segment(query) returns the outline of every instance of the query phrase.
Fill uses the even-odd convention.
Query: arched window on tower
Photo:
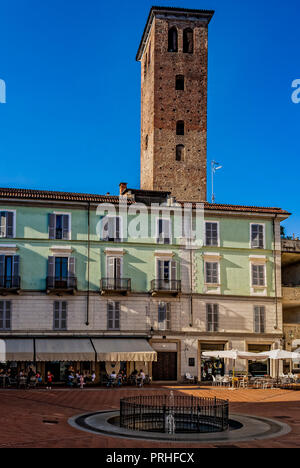
[[[185,79],[183,75],[177,75],[176,78],[176,85],[175,89],[177,90],[184,91],[185,87]]]
[[[192,29],[188,28],[183,31],[183,52],[192,54],[194,51],[194,33]]]
[[[171,52],[178,52],[178,33],[176,27],[174,27],[170,29],[168,35],[168,51]]]
[[[178,121],[176,125],[176,134],[179,135],[185,135],[185,126],[184,121]]]
[[[185,146],[183,145],[177,145],[176,148],[176,161],[183,161],[185,156]]]

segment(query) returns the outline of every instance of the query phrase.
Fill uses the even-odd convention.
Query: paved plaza
[[[54,390],[50,391],[42,390],[19,391],[15,390],[0,390],[1,434],[0,448],[20,447],[57,448],[162,448],[204,447],[219,448],[222,444],[200,444],[160,443],[137,440],[131,440],[90,434],[71,427],[68,422],[69,418],[85,413],[106,410],[114,410],[119,409],[119,401],[122,397],[135,395],[141,392],[146,395],[168,393],[172,390],[177,394],[192,394],[198,397],[215,397],[230,400],[231,413],[239,413],[247,415],[271,418],[287,424],[291,427],[291,433],[278,438],[239,443],[234,443],[234,447],[245,448],[249,447],[300,448],[300,392],[277,389],[239,389],[234,391],[224,388],[189,386],[167,387],[153,387],[141,390],[129,388],[117,389]]]

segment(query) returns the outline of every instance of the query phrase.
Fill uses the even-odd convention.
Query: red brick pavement
[[[197,444],[161,443],[123,439],[90,434],[71,427],[68,423],[69,418],[86,412],[110,409],[118,409],[120,398],[136,394],[136,389],[125,389],[73,390],[32,390],[28,391],[6,390],[0,390],[0,412],[1,416],[0,435],[0,448],[12,447],[69,448],[150,448],[216,447],[216,444],[208,445]],[[227,389],[204,387],[165,387],[160,389],[154,388],[141,390],[146,394],[153,394],[169,392],[171,388],[176,392],[201,396],[224,398],[231,401],[230,407],[232,412],[268,417],[284,422],[290,425],[292,429],[291,433],[280,438],[264,441],[256,441],[233,444],[241,448],[250,447],[272,447],[283,448],[300,447],[300,392],[281,390],[253,390],[243,389],[232,391]]]

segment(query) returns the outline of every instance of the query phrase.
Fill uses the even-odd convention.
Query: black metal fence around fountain
[[[221,432],[226,431],[229,427],[229,401],[215,398],[201,398],[190,396],[172,395],[138,396],[125,398],[120,401],[120,426],[130,430],[163,433],[202,433]]]

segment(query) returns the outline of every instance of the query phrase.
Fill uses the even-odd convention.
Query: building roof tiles
[[[13,188],[0,188],[0,199],[17,199],[43,201],[55,201],[87,203],[108,203],[119,204],[119,196],[111,195],[104,195],[80,193],[53,191],[37,190]],[[231,211],[240,212],[245,212],[273,214],[290,215],[289,212],[277,207],[261,207],[253,206],[211,203],[205,202],[203,207],[207,210],[216,211],[223,211],[227,212]],[[128,204],[134,203],[134,199],[127,199]],[[181,201],[179,203],[183,204],[188,202]],[[193,207],[196,207],[196,203],[192,203]],[[126,198],[122,197],[123,202]]]

